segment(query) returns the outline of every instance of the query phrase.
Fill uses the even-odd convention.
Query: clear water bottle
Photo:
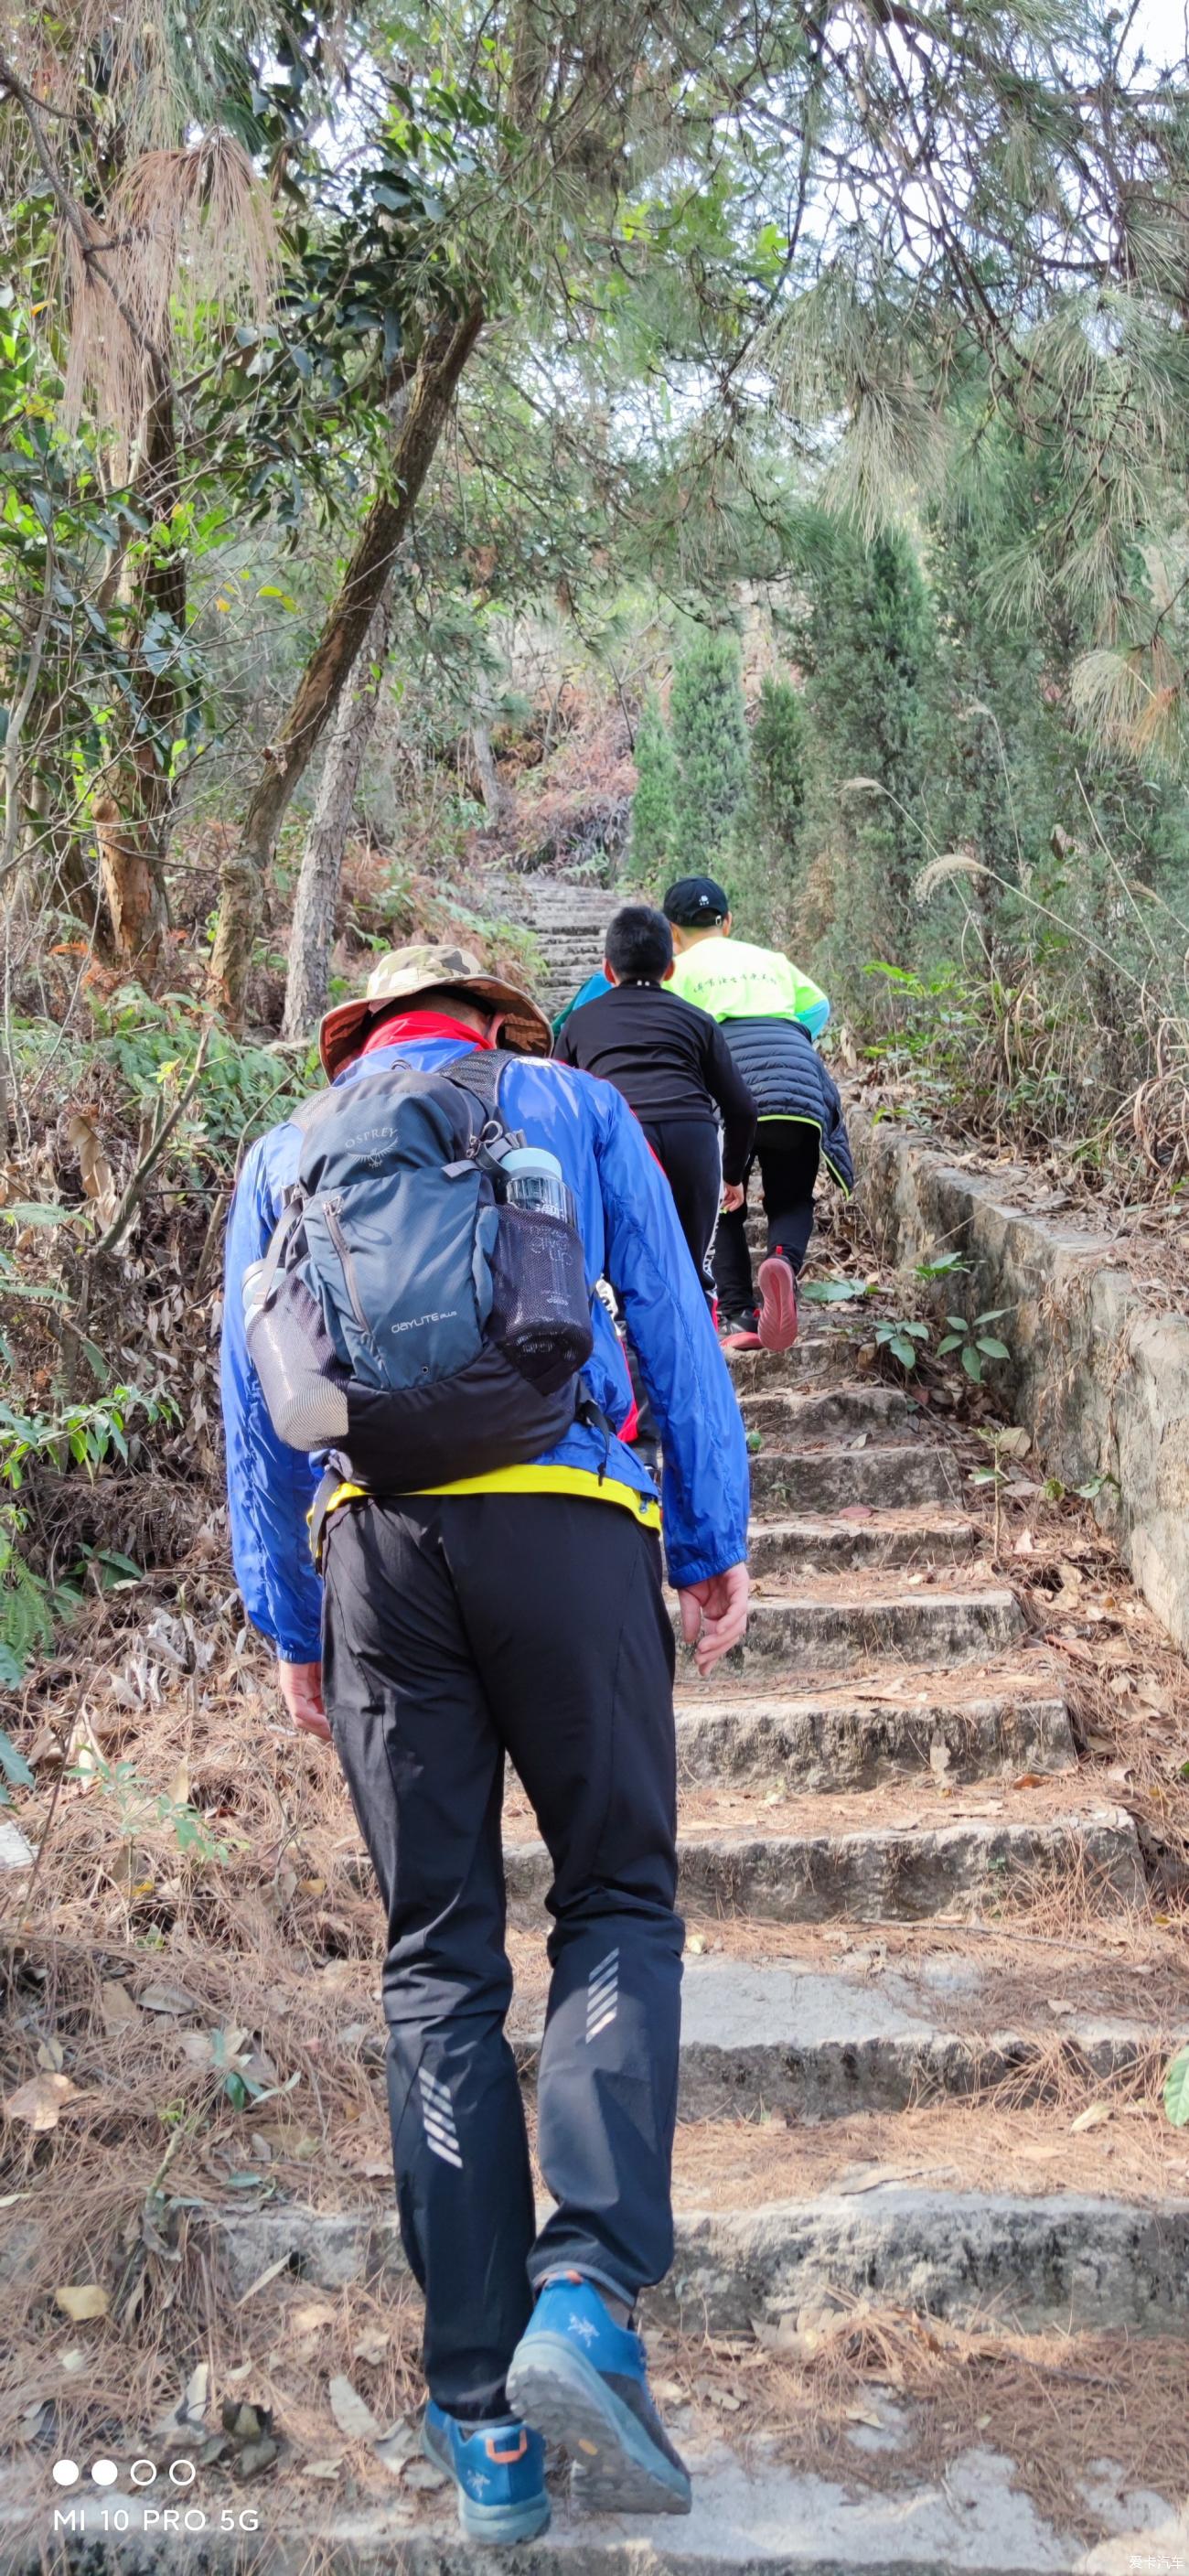
[[[557,1158],[546,1149],[518,1145],[501,1157],[499,1227],[492,1260],[493,1299],[489,1327],[492,1338],[522,1372],[545,1391],[559,1387],[585,1364],[592,1347],[590,1305],[576,1205]]]
[[[529,1214],[547,1216],[576,1227],[577,1215],[574,1198],[564,1178],[560,1162],[550,1151],[533,1146],[515,1147],[502,1158],[501,1167],[504,1204]]]
[[[262,1259],[248,1266],[243,1275],[242,1284],[242,1297],[245,1325],[249,1332],[253,1323],[263,1307],[263,1284],[267,1263]]]

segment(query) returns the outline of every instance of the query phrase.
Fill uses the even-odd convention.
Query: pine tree
[[[732,845],[733,826],[748,784],[748,739],[743,698],[739,644],[729,632],[702,631],[676,662],[671,701],[671,720],[678,775],[676,802],[676,859],[683,874],[722,864]]]
[[[635,741],[636,789],[632,802],[627,874],[631,884],[652,888],[667,870],[675,849],[677,766],[672,743],[658,699],[650,692],[643,709]]]

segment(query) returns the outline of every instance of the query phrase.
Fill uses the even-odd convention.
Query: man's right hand
[[[277,1666],[277,1677],[283,1699],[295,1729],[327,1742],[332,1740],[323,1702],[320,1663],[295,1663],[280,1659]]]
[[[747,1565],[741,1562],[700,1583],[679,1589],[682,1629],[686,1644],[693,1647],[698,1671],[705,1678],[719,1659],[742,1641],[747,1625],[750,1583]]]
[[[742,1185],[725,1183],[722,1188],[721,1205],[722,1213],[736,1212],[745,1206],[745,1191]]]

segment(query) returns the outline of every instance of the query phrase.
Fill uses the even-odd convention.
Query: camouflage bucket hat
[[[420,995],[445,985],[474,994],[475,1000],[507,1015],[499,1043],[513,1052],[548,1057],[551,1045],[551,1024],[528,994],[497,976],[486,973],[473,953],[452,945],[419,944],[386,953],[372,970],[363,997],[339,1005],[322,1019],[319,1034],[320,1061],[331,1080],[361,1045],[370,1023],[395,1002],[414,1004]]]

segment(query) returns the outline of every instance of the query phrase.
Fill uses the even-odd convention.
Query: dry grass
[[[872,1923],[784,1924],[734,1916],[720,1917],[689,1909],[686,1944],[696,1943],[695,1958],[714,1954],[754,1966],[790,1966],[847,1979],[860,1987],[893,1983],[895,1992],[924,2014],[937,2012],[949,2026],[977,2035],[990,2031],[1043,2029],[1053,2012],[1089,2018],[1140,2018],[1158,2030],[1189,2031],[1189,1951],[1178,1925],[1162,1925],[1127,1913],[1100,1920],[1089,1942],[1082,1931],[1068,1937],[1040,1932],[1026,1914],[990,1925],[937,1915],[915,1923],[893,1920]],[[541,1953],[530,1936],[513,1934],[518,1983],[529,1993],[545,1973]],[[954,1972],[942,1996],[938,1989],[946,1971]]]
[[[383,2505],[394,2535],[432,2512],[434,2502],[381,2463],[370,2439],[343,2435],[332,2406],[331,2381],[345,2377],[383,2433],[406,2426],[409,2456],[414,2456],[413,2426],[422,2401],[420,2303],[404,2283],[378,2293],[358,2284],[334,2293],[315,2292],[287,2273],[235,2307],[219,2297],[206,2258],[181,2232],[168,2309],[157,2301],[155,2330],[140,2334],[134,2367],[116,2339],[47,2320],[22,2340],[23,2385],[9,2399],[2,2438],[23,2466],[36,2502],[30,2513],[30,2534],[45,2526],[45,2470],[54,2455],[80,2457],[109,2446],[122,2456],[188,2457],[200,2463],[202,2505],[213,2519],[221,2506],[257,2509],[263,2532],[244,2563],[267,2567],[270,2535],[293,2567],[293,2541],[311,2531],[311,2568],[319,2563],[313,2524],[354,2508]],[[212,2459],[225,2408],[247,2404],[264,2420],[279,2448],[255,2473],[242,2443],[230,2442]],[[170,2424],[196,2370],[207,2372],[205,2408],[195,2421]],[[78,2351],[85,2342],[87,2370],[78,2368]]]
[[[1157,2060],[1141,2061],[1136,2073],[1097,2079],[1062,2064],[1054,2052],[1050,2069],[1056,2099],[1022,2102],[1012,2086],[961,2099],[939,2098],[897,2111],[868,2111],[800,2126],[794,2113],[760,2108],[751,2119],[681,2121],[673,2169],[676,2204],[685,2211],[755,2209],[774,2202],[802,2202],[824,2193],[899,2187],[948,2193],[983,2192],[1038,2197],[1069,2191],[1147,2202],[1189,2197],[1189,2139],[1166,2123],[1157,2092],[1139,2090],[1157,2074]],[[1091,2104],[1102,2104],[1101,2124],[1078,2130],[1072,2125]]]
[[[1125,2483],[1179,2498],[1189,2492],[1189,2430],[1183,2405],[1185,2346],[1171,2337],[1134,2341],[1121,2334],[1012,2337],[954,2328],[907,2311],[838,2299],[777,2329],[769,2349],[707,2337],[702,2355],[664,2352],[678,2383],[713,2400],[716,2382],[732,2401],[730,2438],[756,2442],[794,2468],[854,2485],[899,2491],[906,2480],[941,2483],[963,2453],[989,2450],[1011,2462],[1012,2482],[1059,2528],[1091,2545],[1110,2528],[1084,2491],[1096,2463],[1125,2454]],[[862,2436],[880,2431],[898,2436],[895,2448],[861,2448]]]
[[[93,1683],[66,1750],[93,1766],[88,1777],[63,1779],[42,1718],[37,1797],[25,1810],[29,1833],[44,1846],[35,1880],[6,1889],[0,2087],[5,2097],[62,2072],[73,2088],[53,2129],[39,2135],[18,2115],[4,2124],[2,2186],[38,2223],[10,2304],[3,2382],[17,2405],[27,2384],[22,2355],[58,2285],[101,2280],[126,2323],[118,2364],[130,2405],[153,2377],[158,2327],[173,2260],[150,2240],[186,2197],[228,2197],[252,2173],[256,2194],[335,2199],[345,2180],[366,2190],[368,2165],[388,2177],[386,2127],[374,2071],[378,1925],[374,1899],[359,1892],[356,1831],[334,1763],[313,1744],[281,1733],[257,1687],[258,1661],[214,1622],[220,1670],[183,1676],[146,1633],[110,1632],[113,1670]],[[203,1842],[180,1848],[178,1818],[197,1819]],[[273,2098],[228,2094],[228,2069]],[[151,2190],[167,2152],[171,2161],[158,2205]],[[148,2242],[140,2225],[146,2207],[155,2212]]]

